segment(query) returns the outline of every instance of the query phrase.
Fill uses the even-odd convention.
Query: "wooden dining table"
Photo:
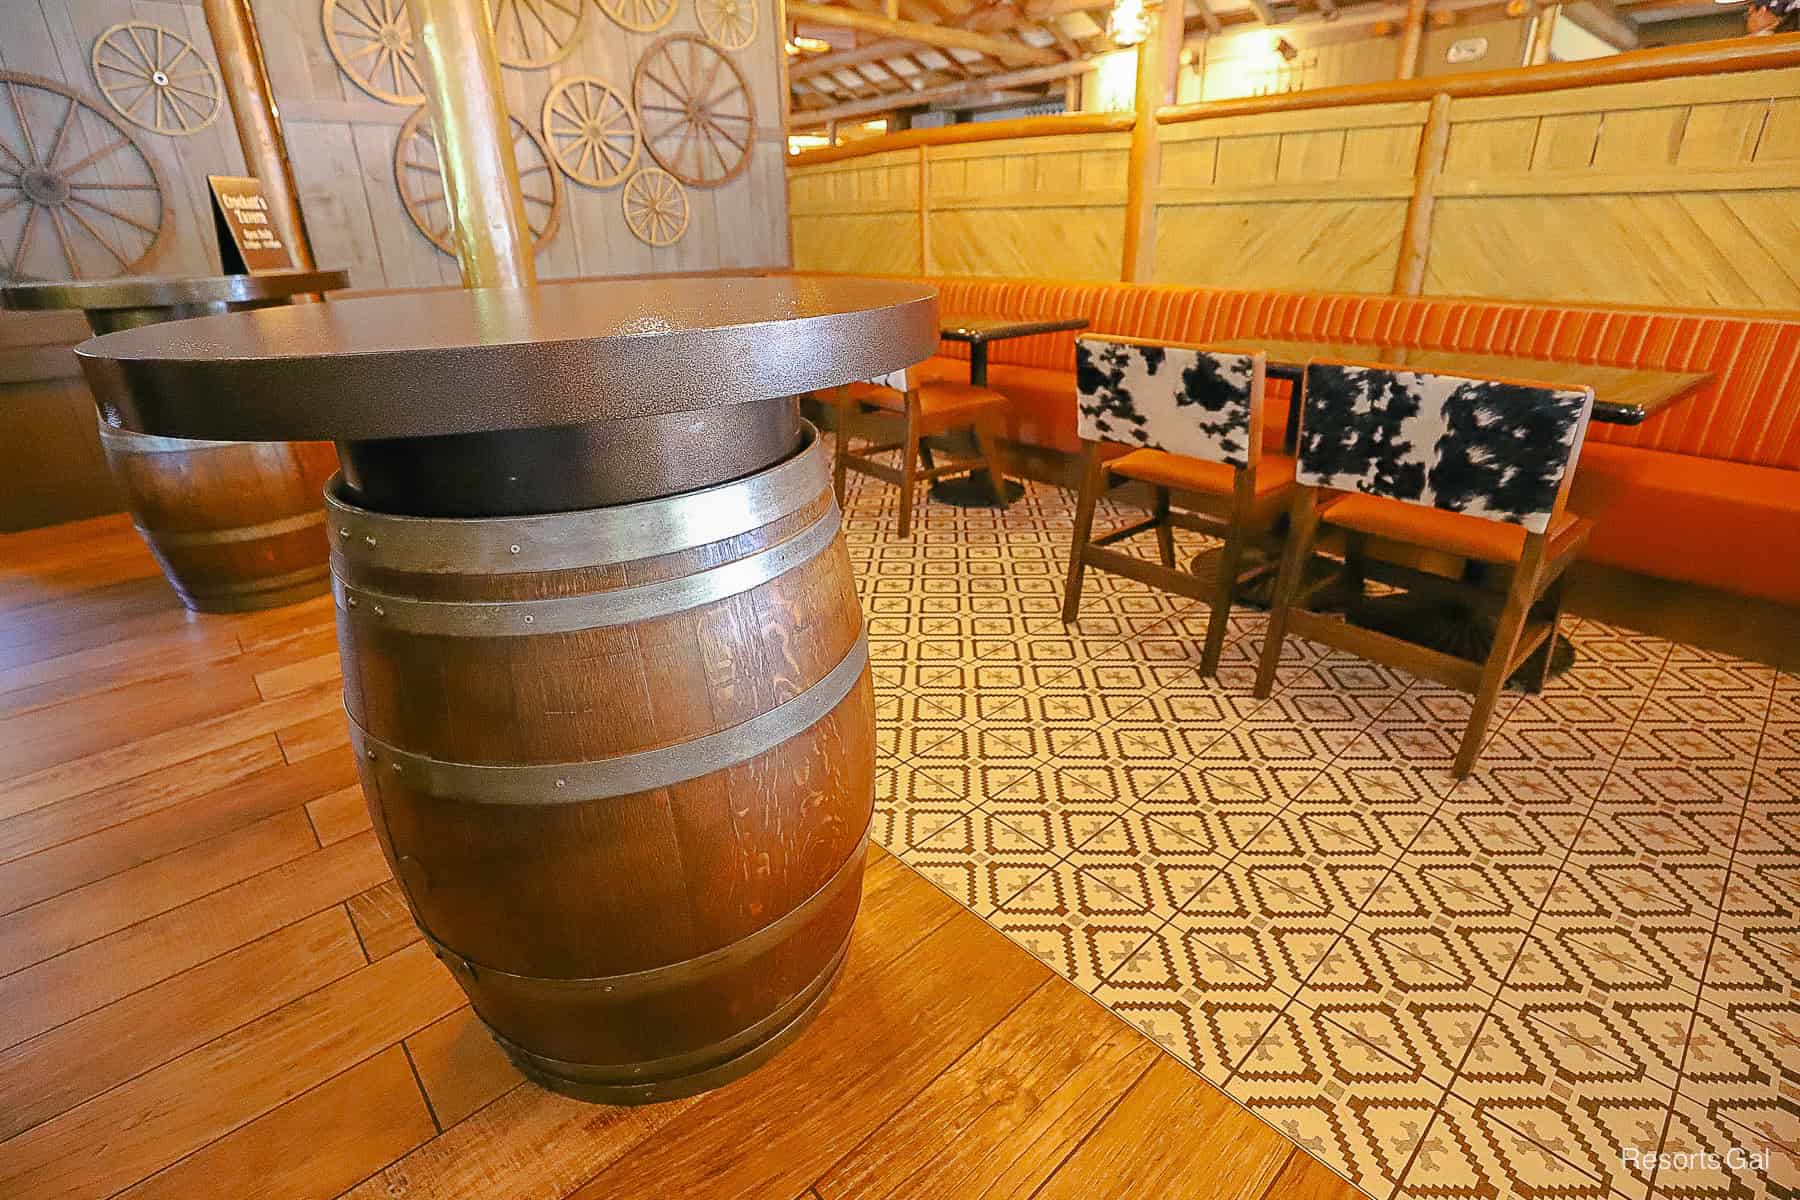
[[[985,316],[958,314],[940,315],[940,339],[970,345],[969,383],[985,388],[988,382],[989,349],[993,342],[1047,333],[1079,331],[1088,327],[1089,319],[1039,316]],[[978,469],[965,476],[937,480],[930,491],[935,499],[960,507],[1008,506],[1023,493],[1023,486],[1010,481],[1003,492],[994,486],[987,471]],[[922,454],[929,468],[931,462],[929,446],[923,446]]]
[[[1268,376],[1298,384],[1308,361],[1320,359],[1402,367],[1485,379],[1522,381],[1594,389],[1593,421],[1630,426],[1641,424],[1659,411],[1701,389],[1713,379],[1712,373],[1611,366],[1518,356],[1447,350],[1404,348],[1376,344],[1252,338],[1243,338],[1208,344],[1214,348],[1239,353],[1265,353]],[[1291,453],[1296,441],[1299,406],[1290,405],[1284,444]]]

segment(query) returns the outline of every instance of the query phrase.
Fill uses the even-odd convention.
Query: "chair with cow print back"
[[[1245,543],[1262,538],[1293,487],[1293,459],[1262,452],[1265,356],[1219,352],[1192,345],[1156,343],[1121,337],[1083,335],[1076,340],[1078,425],[1086,453],[1061,619],[1075,621],[1086,568],[1092,567],[1211,604],[1211,612],[1201,668],[1203,676],[1217,671]],[[1092,524],[1099,499],[1124,480],[1149,488],[1150,516],[1095,538]],[[1210,582],[1176,566],[1172,532],[1176,525],[1224,539],[1215,579]],[[1160,563],[1110,548],[1116,543],[1155,530]],[[1108,458],[1107,443],[1131,448]],[[1184,509],[1172,508],[1174,496],[1180,496]]]
[[[1472,769],[1501,686],[1535,650],[1544,646],[1544,671],[1534,673],[1531,687],[1542,688],[1560,614],[1563,575],[1591,533],[1592,522],[1565,511],[1565,501],[1593,405],[1592,390],[1421,373],[1398,368],[1315,361],[1306,367],[1301,398],[1297,481],[1287,542],[1254,694],[1269,696],[1285,636],[1295,634],[1472,694],[1475,700],[1452,769],[1459,779]],[[1468,582],[1386,565],[1383,576],[1428,596],[1448,593],[1471,612],[1499,608],[1493,639],[1482,660],[1463,658],[1354,623],[1364,595],[1365,552],[1372,540],[1385,549],[1383,561],[1428,552],[1511,570],[1504,597]],[[1343,535],[1350,622],[1309,611],[1301,581],[1322,525]]]
[[[854,470],[899,486],[898,536],[910,537],[914,496],[918,484],[947,475],[985,468],[997,492],[1005,493],[998,449],[1008,401],[1001,393],[973,384],[915,379],[906,368],[867,382],[840,387],[820,396],[836,406],[837,426],[834,483],[840,507],[844,501],[847,471]],[[849,447],[859,417],[869,409],[900,415],[904,433],[899,443],[869,444],[853,453]],[[923,439],[961,429],[971,429],[981,457],[945,459],[941,450],[934,466],[921,466]],[[897,469],[873,456],[900,449],[902,459]]]

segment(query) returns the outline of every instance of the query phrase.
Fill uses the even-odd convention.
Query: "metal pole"
[[[531,244],[487,0],[406,0],[418,43],[418,58],[434,129],[463,284],[467,288],[534,286],[537,282]]]
[[[203,0],[203,11],[216,54],[226,96],[230,104],[247,169],[260,180],[274,226],[288,248],[295,268],[313,270],[316,266],[299,201],[296,185],[249,0]]]

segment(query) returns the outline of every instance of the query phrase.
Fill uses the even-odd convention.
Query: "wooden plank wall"
[[[1668,303],[1760,309],[1800,309],[1800,67],[1452,101],[1449,140],[1431,232],[1424,290],[1429,294],[1538,297],[1648,304]]]
[[[90,57],[94,41],[116,22],[146,20],[182,34],[217,67],[199,0],[3,0],[0,4],[0,69],[46,77],[75,91],[101,111],[115,115],[93,79]],[[155,258],[143,268],[153,273],[216,273],[220,268],[206,174],[241,174],[244,168],[229,110],[222,105],[217,119],[207,128],[187,136],[168,136],[119,120],[162,172],[170,230]],[[118,225],[107,218],[94,216],[96,223],[123,245],[132,240],[118,237]],[[98,138],[102,130],[71,129],[71,138]],[[102,149],[100,141],[75,146],[84,152]],[[0,238],[15,238],[19,231],[9,224]],[[32,262],[42,273],[46,261],[34,253]]]
[[[319,0],[253,0],[271,80],[283,117],[316,256],[321,265],[347,266],[356,287],[404,287],[458,282],[457,264],[420,234],[401,206],[392,164],[397,134],[412,110],[374,99],[340,71],[326,46]],[[620,185],[602,191],[564,178],[566,205],[560,230],[538,251],[537,268],[542,279],[731,268],[782,267],[788,265],[784,142],[779,75],[781,51],[770,3],[761,3],[756,40],[730,56],[750,84],[759,122],[750,168],[721,189],[686,188],[691,214],[687,234],[673,246],[653,249],[634,238],[624,225]],[[699,31],[692,4],[680,4],[671,23],[653,35],[627,32],[590,3],[587,23],[575,50],[561,62],[540,70],[502,69],[510,112],[540,134],[543,98],[558,81],[577,74],[596,75],[629,97],[632,71],[645,49],[664,34]],[[640,154],[639,165],[655,165],[647,154]]]
[[[1234,116],[1165,127],[1160,140],[1162,159],[1155,228],[1154,278],[1157,282],[1384,292],[1392,285],[1428,101]]]
[[[913,148],[791,169],[796,267],[800,269],[994,276],[1053,274],[1070,279],[1101,280],[1116,278],[1122,249],[1128,133],[1088,132]]]
[[[1383,293],[1393,291],[1409,201],[1421,186],[1433,197],[1422,290],[1425,294],[1792,311],[1800,302],[1800,66],[1450,99],[1447,149],[1435,182],[1418,155],[1429,99],[1292,108],[1160,121],[1152,278],[1160,283]],[[1078,279],[1118,279],[1128,134],[1088,133],[904,148],[793,164],[796,262],[803,269]],[[927,171],[928,216],[920,221],[917,171]]]

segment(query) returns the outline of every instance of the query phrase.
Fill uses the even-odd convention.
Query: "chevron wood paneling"
[[[1779,309],[1800,308],[1800,268],[1792,251],[1800,242],[1800,68],[1454,101],[1444,172],[1438,179],[1425,289],[1433,294]]]
[[[1261,287],[1321,287],[1351,291],[1384,291],[1392,285],[1427,102],[1235,116],[1170,126],[1162,130],[1154,277],[1156,282]]]

